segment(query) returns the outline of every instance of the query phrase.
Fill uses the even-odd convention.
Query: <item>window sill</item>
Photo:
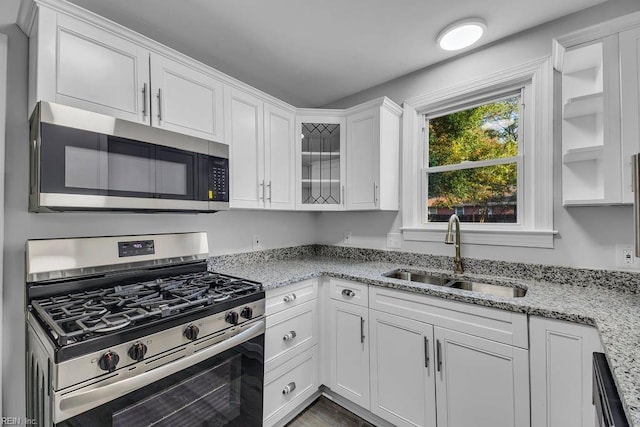
[[[461,229],[461,241],[465,244],[523,247],[546,248],[553,248],[554,242],[554,236],[559,232],[552,230],[499,230]],[[402,227],[403,239],[407,241],[444,242],[446,227],[440,228],[406,227]]]

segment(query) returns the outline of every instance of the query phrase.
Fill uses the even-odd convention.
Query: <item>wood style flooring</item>
[[[347,427],[374,427],[373,425],[364,420],[323,396],[322,396],[290,422],[286,427],[322,427],[326,426]]]

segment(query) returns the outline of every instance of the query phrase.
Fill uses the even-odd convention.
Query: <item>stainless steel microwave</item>
[[[184,135],[67,106],[41,101],[37,105],[30,119],[30,184],[29,211],[37,212],[110,210],[108,211],[156,211],[212,212],[229,209],[229,150],[227,145]]]

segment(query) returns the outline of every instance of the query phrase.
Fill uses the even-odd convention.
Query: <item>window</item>
[[[422,172],[426,174],[427,190],[426,197],[428,222],[446,222],[453,211],[463,222],[484,223],[518,223],[518,178],[521,174],[522,156],[520,152],[519,131],[521,124],[521,93],[517,92],[482,104],[435,116],[425,115],[425,166]]]
[[[462,243],[553,248],[553,194],[552,69],[549,61],[545,58],[511,68],[471,81],[407,100],[404,105],[403,126],[403,140],[402,229],[405,240],[443,242],[448,219],[454,212],[461,218]]]

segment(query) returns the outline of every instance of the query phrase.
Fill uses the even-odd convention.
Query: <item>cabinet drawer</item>
[[[306,302],[317,298],[317,279],[311,279],[283,287],[266,291],[266,314],[270,315],[286,309],[300,305]]]
[[[358,305],[364,307],[368,307],[368,285],[351,281],[345,281],[345,280],[330,278],[330,298],[335,300],[342,301]]]
[[[265,344],[265,371],[267,372],[294,356],[310,348],[318,342],[317,323],[317,300],[312,300],[287,310],[268,316],[266,321]]]
[[[264,396],[264,426],[271,426],[280,420],[301,403],[316,392],[319,386],[318,379],[318,345],[299,355],[265,375]]]
[[[409,292],[374,286],[369,288],[370,298],[370,308],[423,322],[495,341],[523,348],[528,348],[528,329],[527,318],[525,314],[487,307]]]

